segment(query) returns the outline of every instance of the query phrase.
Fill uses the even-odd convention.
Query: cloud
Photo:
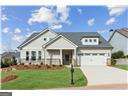
[[[47,22],[45,23],[52,22],[54,19],[54,14],[51,9],[50,9],[46,7],[42,7],[38,10],[34,11],[34,13],[32,13],[31,17],[28,21],[29,24],[32,25],[30,24],[37,22],[38,23]]]
[[[16,42],[20,43],[24,40],[24,36],[20,35],[14,34],[12,38],[12,40],[14,40]]]
[[[77,10],[79,13],[80,15],[82,13],[82,9],[78,8]]]
[[[89,19],[87,23],[88,23],[89,26],[93,26],[94,25],[95,19],[93,18],[91,19]]]
[[[3,21],[7,21],[8,19],[6,15],[4,13],[1,17],[2,22]]]
[[[57,6],[57,13],[55,14],[60,14],[59,19],[60,17],[60,22],[63,22],[64,23],[65,21],[66,23],[69,17],[69,9],[70,11],[69,7],[65,6]]]
[[[124,13],[127,9],[127,7],[123,6],[108,6],[109,14],[111,16],[118,16]]]
[[[61,29],[62,27],[62,25],[55,25],[51,26],[51,29]]]
[[[7,27],[6,27],[1,31],[4,33],[8,33],[9,32],[9,28]]]
[[[39,9],[32,12],[31,16],[28,20],[28,24],[32,25],[34,23],[45,23],[49,25],[47,26],[52,26],[56,24],[59,24],[59,26],[63,23],[63,24],[67,24],[70,25],[71,24],[69,20],[69,9],[70,11],[69,7],[65,6],[50,7],[42,6],[44,7],[42,7]],[[62,28],[63,27],[58,27],[58,28]]]
[[[15,34],[20,33],[21,33],[21,30],[19,28],[15,28],[14,33],[17,33]]]
[[[111,25],[116,22],[116,19],[113,17],[111,18],[106,21],[106,25]]]

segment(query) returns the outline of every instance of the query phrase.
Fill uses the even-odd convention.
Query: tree
[[[124,55],[123,51],[119,51],[117,52],[116,52],[112,54],[112,58],[115,59],[123,58],[124,56]]]

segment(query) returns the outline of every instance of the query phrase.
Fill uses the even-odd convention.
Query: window
[[[94,42],[97,42],[96,38],[95,40],[94,38]]]
[[[29,59],[29,51],[26,51],[26,61],[30,60]]]
[[[38,51],[38,60],[41,60],[41,51]]]
[[[106,53],[101,53],[98,55],[104,56],[105,54]]]
[[[83,56],[83,53],[78,53],[78,56]]]
[[[48,40],[46,39],[48,38],[44,38],[44,41]]]
[[[89,39],[90,42],[92,42],[92,39]]]
[[[88,42],[87,38],[86,40],[85,38],[85,42]]]
[[[32,51],[31,54],[31,60],[36,60],[36,51]]]
[[[98,54],[96,53],[91,54],[94,56],[95,56]]]
[[[90,53],[85,53],[86,56],[90,56]]]

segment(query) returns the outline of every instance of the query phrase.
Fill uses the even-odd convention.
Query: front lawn
[[[126,64],[122,65],[114,65],[114,67],[122,69],[128,71],[128,65]]]
[[[0,88],[5,89],[44,89],[53,88],[57,88],[72,87],[70,83],[70,69],[68,68],[63,68],[65,69],[55,70],[17,70],[9,72],[2,72],[2,78],[11,74],[15,74],[19,77],[16,79],[8,82],[2,83],[2,87]],[[73,87],[86,86],[87,84],[87,80],[83,73],[82,72],[79,68],[76,68],[74,74],[74,81],[75,83]]]

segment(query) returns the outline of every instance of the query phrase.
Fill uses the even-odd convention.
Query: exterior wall
[[[45,61],[44,60],[46,56],[46,64],[48,64],[52,61],[48,60],[51,58],[54,59],[52,60],[56,62],[55,64],[59,64],[61,63],[56,63],[61,61],[58,60],[62,60],[62,55],[61,57],[62,53],[62,50],[65,49],[74,49],[77,47],[75,46],[68,41],[62,37],[61,37],[50,45],[45,49],[44,48],[43,50],[42,45],[46,43],[46,42],[43,41],[44,37],[54,38],[56,36],[55,34],[50,32],[47,32],[45,33],[41,36],[27,45],[22,48],[22,50],[20,50],[20,54],[21,60],[24,64],[25,63],[29,64],[30,62],[37,63],[37,62],[40,63],[42,62],[38,62],[38,60],[33,61],[31,60],[26,62],[26,51],[29,51],[29,58],[31,58],[31,51],[36,51],[36,56],[37,58],[35,59],[38,59],[38,51],[41,51],[42,54],[41,55],[42,60],[40,60],[44,63]],[[45,53],[44,51],[45,50]]]
[[[117,32],[116,32],[110,41],[110,44],[114,47],[112,51],[113,52],[111,53],[116,52],[120,50],[123,51],[126,56],[128,53],[128,38],[126,38],[126,37],[122,35]]]
[[[60,38],[51,44],[46,47],[46,49],[75,49],[77,47],[75,46],[62,37],[60,37]]]
[[[42,35],[33,41],[31,42],[27,45],[22,48],[22,50],[31,50],[35,49],[38,50],[42,50],[42,45],[46,43],[46,41],[44,41],[44,38],[52,38],[56,37],[56,33],[55,35],[53,32],[47,31],[49,32],[46,32]]]
[[[26,57],[26,51],[30,51],[29,52],[31,58],[31,51],[36,51],[36,54],[38,55],[38,51],[41,51],[42,52],[42,56],[40,57],[44,58],[44,51],[42,47],[42,45],[46,43],[46,41],[44,41],[44,38],[53,38],[57,35],[52,32],[48,31],[49,32],[46,32],[42,35],[33,41],[31,42],[27,45],[22,48],[22,50],[20,50],[20,57],[21,59],[25,59]],[[37,57],[38,57],[38,56],[37,56]]]

